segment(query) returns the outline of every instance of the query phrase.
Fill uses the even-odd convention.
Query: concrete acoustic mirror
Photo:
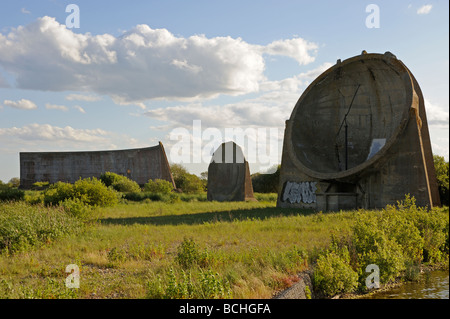
[[[213,154],[208,169],[207,200],[211,201],[255,201],[249,167],[248,163],[244,156],[242,149],[235,143],[231,142],[222,143]]]
[[[121,150],[89,151],[65,152],[20,152],[20,179],[21,183],[20,187],[24,189],[30,189],[35,182],[44,182],[55,183],[59,181],[73,183],[82,178],[94,177],[99,178],[102,173],[111,172],[125,176],[136,182],[141,186],[148,182],[149,179],[163,179],[171,182],[174,188],[176,188],[163,145],[160,141],[156,146],[144,148]]]
[[[280,190],[277,203],[277,207],[301,207],[322,210],[333,210],[363,208],[381,208],[403,199],[407,193],[415,197],[418,205],[427,206],[440,205],[423,96],[418,83],[408,68],[390,52],[382,54],[369,54],[364,50],[362,54],[337,63],[315,79],[301,95],[286,123],[280,177]]]

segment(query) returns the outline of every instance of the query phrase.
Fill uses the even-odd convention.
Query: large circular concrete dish
[[[392,54],[388,52],[384,54],[368,54],[363,51],[363,54],[337,63],[319,76],[303,93],[296,104],[286,127],[287,150],[295,166],[309,176],[321,179],[336,179],[348,177],[374,164],[386,153],[407,125],[411,108],[418,108],[418,97],[415,91],[411,75],[405,65]]]

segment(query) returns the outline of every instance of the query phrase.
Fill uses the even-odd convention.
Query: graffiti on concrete
[[[299,182],[301,183],[287,181],[285,186],[283,195],[282,199],[284,202],[289,201],[291,204],[296,203],[300,203],[301,201],[308,204],[316,202],[316,193],[317,188],[316,186],[317,182]]]

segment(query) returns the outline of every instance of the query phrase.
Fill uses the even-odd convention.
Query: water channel
[[[408,282],[389,290],[375,293],[368,297],[371,299],[449,299],[449,271],[432,271],[424,275],[419,282]]]

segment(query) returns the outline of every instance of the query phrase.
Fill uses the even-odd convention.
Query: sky
[[[319,1],[270,0],[208,1],[204,0],[126,1],[70,1],[52,0],[0,1],[0,180],[5,182],[20,175],[19,152],[111,150],[154,146],[161,140],[170,163],[180,163],[196,174],[206,171],[213,151],[218,144],[234,134],[246,134],[242,147],[249,160],[251,173],[262,172],[280,162],[285,123],[302,93],[313,80],[337,61],[359,55],[364,49],[369,53],[391,52],[409,68],[418,81],[424,95],[433,153],[449,158],[449,6],[448,0],[402,1],[323,0]]]

